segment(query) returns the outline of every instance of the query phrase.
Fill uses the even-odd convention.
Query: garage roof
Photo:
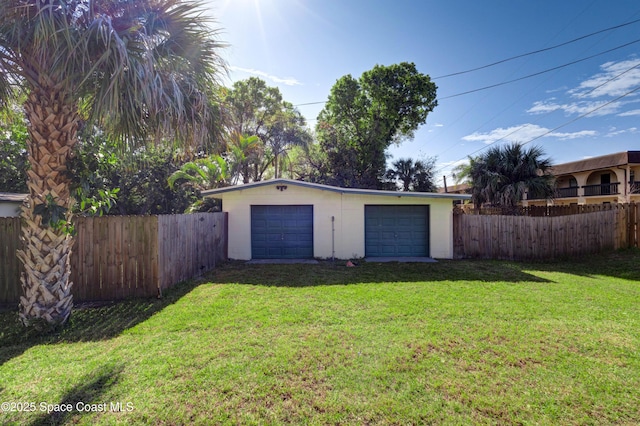
[[[466,200],[471,199],[471,195],[463,194],[440,193],[422,192],[410,192],[388,191],[366,189],[350,188],[345,188],[320,184],[306,182],[288,179],[274,179],[269,180],[240,185],[225,187],[202,191],[202,195],[206,197],[215,197],[216,195],[230,192],[250,189],[270,185],[291,185],[305,187],[325,191],[330,191],[343,194],[368,195],[399,197],[432,198],[442,198],[454,200]]]
[[[22,202],[27,198],[28,194],[12,193],[0,192],[0,201],[9,202],[14,202],[19,203],[17,202]]]

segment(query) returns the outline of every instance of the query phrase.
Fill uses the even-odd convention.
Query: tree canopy
[[[414,160],[409,158],[395,160],[392,164],[392,168],[388,169],[385,176],[391,184],[393,189],[397,189],[396,181],[400,181],[400,189],[406,192],[410,191],[415,192],[434,192],[438,189],[434,182],[435,166],[435,158],[431,158],[424,160]]]
[[[325,107],[319,114],[316,129],[317,138],[326,156],[326,167],[329,171],[327,183],[348,187],[381,188],[386,170],[386,150],[391,144],[412,138],[419,126],[425,123],[428,115],[437,106],[436,95],[437,88],[428,75],[420,74],[413,63],[405,62],[389,66],[378,65],[366,72],[357,80],[349,74],[339,79],[332,88]]]
[[[262,180],[270,165],[274,167],[274,177],[280,177],[281,171],[280,163],[292,146],[302,146],[310,143],[311,137],[306,127],[305,119],[291,103],[284,101],[278,88],[268,86],[264,80],[255,77],[235,82],[231,88],[227,90],[223,100],[228,126],[228,132],[230,136],[230,146],[228,151],[237,158],[236,151],[245,137],[258,136],[258,148],[253,140],[249,149],[242,158],[240,171],[244,183]]]
[[[525,193],[533,194],[537,197],[549,199],[553,197],[555,190],[555,180],[549,171],[552,164],[550,158],[546,157],[544,151],[539,146],[533,146],[528,149],[517,143],[492,147],[484,153],[474,158],[470,158],[469,167],[464,171],[469,177],[471,181],[473,202],[478,209],[485,203],[489,203],[495,206],[502,207],[505,213],[514,213],[518,204],[522,200]]]

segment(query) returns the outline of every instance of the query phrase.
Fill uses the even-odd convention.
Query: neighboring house
[[[443,187],[438,188],[437,192],[439,193],[460,194],[471,194],[471,190],[472,188],[470,184],[468,183],[461,183],[463,184],[450,185],[445,188]]]
[[[453,258],[452,204],[453,200],[470,199],[469,195],[385,191],[343,188],[284,179],[278,179],[203,191],[204,196],[222,200],[222,210],[228,213],[228,258],[245,260],[267,258],[333,258],[344,259],[366,257],[422,257]]]
[[[640,202],[640,151],[628,151],[572,162],[554,165],[550,171],[556,178],[557,191],[554,199],[550,204],[559,205],[584,204],[621,203]],[[548,203],[544,200],[528,199],[523,201],[523,205],[544,205]]]
[[[28,194],[4,193],[0,192],[0,217],[16,217],[20,215],[21,206]]]

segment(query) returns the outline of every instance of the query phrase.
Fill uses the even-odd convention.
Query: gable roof
[[[1,192],[0,193],[0,201],[11,202],[21,203],[25,200],[28,195],[28,194],[11,193]]]
[[[471,195],[461,194],[441,193],[419,192],[410,192],[388,191],[353,188],[346,188],[300,181],[288,179],[277,179],[255,182],[247,184],[225,187],[202,191],[202,195],[206,197],[215,197],[215,195],[231,192],[256,188],[269,185],[288,185],[304,187],[318,190],[336,192],[342,194],[365,195],[425,198],[445,198],[455,200],[471,199]]]

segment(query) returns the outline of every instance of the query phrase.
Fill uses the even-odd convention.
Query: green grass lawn
[[[640,251],[635,250],[548,264],[487,261],[443,261],[433,264],[362,264],[352,269],[339,265],[252,265],[229,262],[201,281],[180,284],[161,300],[141,300],[75,310],[69,325],[61,332],[42,337],[24,334],[13,311],[0,312],[0,402],[10,402],[9,411],[0,412],[0,424],[286,424],[640,424]],[[110,411],[119,402],[122,411]]]

